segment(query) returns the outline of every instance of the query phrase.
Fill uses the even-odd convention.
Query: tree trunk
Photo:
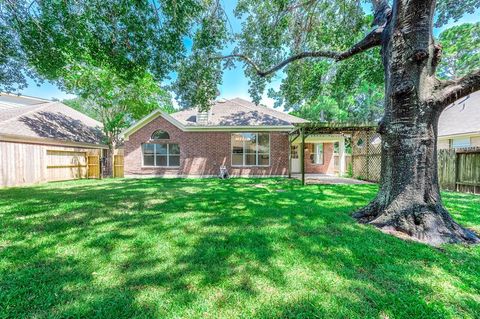
[[[433,105],[432,96],[437,82],[435,72],[439,57],[439,49],[435,45],[432,33],[432,20],[436,1],[410,0],[399,0],[394,2],[392,14],[383,34],[382,49],[386,87],[385,114],[379,126],[379,132],[382,137],[382,165],[380,190],[376,198],[367,206],[354,215],[360,222],[373,224],[385,231],[402,235],[428,244],[437,245],[445,243],[475,243],[480,241],[474,233],[459,226],[452,218],[443,206],[439,189],[437,166],[437,129],[439,116],[443,108]]]

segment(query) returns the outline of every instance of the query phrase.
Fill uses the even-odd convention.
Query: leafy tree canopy
[[[131,125],[133,121],[138,120],[159,107],[168,112],[173,110],[170,94],[159,85],[150,73],[135,76],[127,81],[112,71],[104,68],[96,68],[89,65],[75,65],[69,67],[69,71],[63,77],[60,82],[67,91],[72,91],[78,94],[79,98],[67,102],[67,104],[97,119],[103,123],[104,132],[108,139],[107,144],[113,147],[119,142],[119,134],[121,130]]]
[[[218,94],[217,87],[221,80],[223,67],[233,67],[233,60],[241,54],[253,62],[245,64],[244,69],[250,80],[250,94],[257,103],[273,75],[259,76],[258,70],[267,70],[292,55],[319,50],[344,51],[370,31],[371,16],[370,1],[350,0],[335,1],[325,0],[276,0],[270,1],[238,0],[234,14],[242,23],[241,32],[233,32],[222,2],[217,0],[189,0],[177,1],[163,0],[135,1],[113,0],[106,3],[101,0],[76,1],[36,0],[5,0],[0,3],[0,29],[5,36],[0,40],[0,90],[10,90],[25,86],[27,76],[54,81],[64,78],[74,65],[87,65],[92,68],[103,69],[129,82],[148,73],[157,81],[165,81],[173,71],[178,74],[174,85],[180,105],[208,107],[209,103]],[[336,109],[326,115],[335,118],[352,116],[375,117],[375,110],[357,112],[365,96],[377,96],[381,73],[376,65],[381,63],[376,50],[337,64],[312,58],[285,64],[281,90],[270,93],[288,108],[297,109],[302,105],[321,105],[328,95],[333,101],[326,103]],[[466,12],[471,12],[480,6],[480,0],[457,1],[438,0],[437,24],[441,25],[452,19],[458,19]],[[227,51],[233,53],[232,59],[220,59]]]
[[[470,73],[480,66],[480,22],[478,23],[468,23],[452,27],[442,32],[439,37],[439,40],[443,48],[443,53],[441,62],[437,71],[440,77],[444,79],[456,79]]]

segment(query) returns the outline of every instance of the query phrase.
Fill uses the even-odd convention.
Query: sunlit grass
[[[313,318],[480,318],[480,247],[445,246],[439,249],[412,242],[406,242],[382,233],[372,227],[358,224],[350,217],[352,212],[372,199],[377,189],[376,185],[310,185],[302,188],[297,181],[284,179],[202,179],[124,179],[126,180],[80,181],[0,190],[0,318],[60,318],[73,317],[124,318]],[[444,193],[445,203],[456,219],[465,226],[480,231],[480,197],[464,194]]]

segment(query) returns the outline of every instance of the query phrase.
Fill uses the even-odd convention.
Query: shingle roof
[[[480,91],[468,95],[466,98],[462,98],[446,108],[442,113],[439,120],[439,136],[445,136],[462,134],[473,133],[480,133]]]
[[[207,124],[199,124],[196,120],[197,110],[193,108],[177,112],[170,115],[183,124],[189,126],[277,126],[287,126],[296,123],[302,123],[308,121],[261,105],[255,105],[254,103],[238,98],[228,100],[220,101],[216,101],[210,110]]]
[[[59,102],[47,102],[34,105],[25,105],[4,109],[0,109],[0,134],[36,138],[43,138],[56,139],[69,142],[78,142],[94,144],[101,144],[103,138],[102,127],[101,123]]]

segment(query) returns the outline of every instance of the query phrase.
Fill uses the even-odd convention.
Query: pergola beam
[[[305,185],[305,138],[311,135],[332,134],[349,134],[360,131],[373,132],[377,132],[378,125],[374,123],[337,123],[315,122],[310,122],[306,123],[301,123],[295,124],[295,129],[290,132],[290,136],[296,135],[293,139],[289,140],[290,147],[294,141],[299,137],[301,138],[300,160],[302,185]],[[342,145],[340,145],[342,153],[339,161],[344,161],[345,151],[344,139]],[[289,148],[289,175],[291,178],[291,151]],[[340,163],[340,172],[345,174],[345,163]]]

